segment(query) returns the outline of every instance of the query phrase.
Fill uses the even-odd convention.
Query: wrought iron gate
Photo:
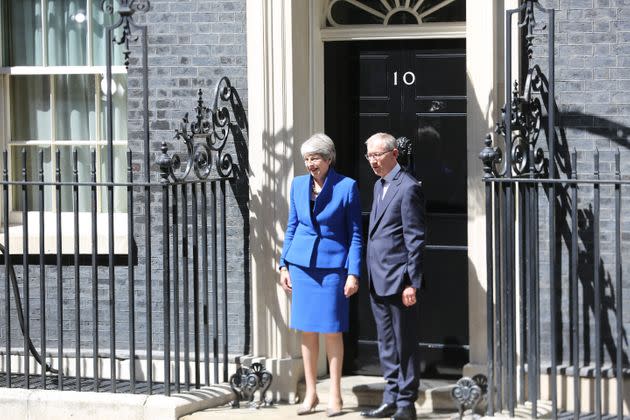
[[[63,174],[59,166],[60,154],[56,152],[57,172],[54,181],[44,181],[44,152],[38,154],[36,172],[28,168],[26,151],[22,153],[21,180],[10,177],[8,154],[4,151],[2,189],[4,230],[2,251],[3,277],[4,334],[0,335],[0,386],[33,388],[145,393],[179,391],[228,380],[228,230],[226,212],[230,186],[245,174],[247,120],[241,99],[228,78],[221,79],[208,106],[200,89],[196,101],[191,97],[192,121],[186,113],[176,132],[172,146],[163,141],[160,151],[150,149],[147,28],[134,22],[134,14],[149,11],[149,0],[120,0],[115,10],[111,0],[102,1],[103,10],[118,17],[107,30],[106,91],[107,180],[96,181],[97,157],[92,149],[88,175],[80,171],[76,149],[73,155],[72,174]],[[142,80],[142,151],[128,151],[126,155],[126,180],[116,179],[113,146],[112,56],[113,44],[122,45],[125,65],[129,70],[132,54],[140,53],[138,71]],[[22,211],[21,227],[9,228],[11,201]],[[57,206],[51,211],[44,208],[44,189],[54,189]],[[45,243],[46,223],[52,220],[56,234],[55,245]],[[61,211],[61,192],[68,192],[72,198],[71,210]],[[115,197],[126,199],[126,214],[114,211]],[[105,218],[98,214],[97,202],[102,193],[107,209]],[[17,320],[23,339],[18,343],[12,339]],[[80,211],[79,199],[90,201],[89,211]],[[71,228],[72,240],[65,242],[62,234]],[[121,293],[128,298],[124,305],[115,297]]]
[[[624,382],[629,368],[624,342],[622,262],[627,253],[622,252],[621,227],[627,220],[621,213],[623,193],[630,181],[622,179],[619,150],[593,151],[592,172],[577,174],[577,152],[558,142],[554,85],[554,9],[544,9],[536,0],[526,0],[519,8],[505,12],[505,98],[509,98],[503,110],[503,120],[496,132],[505,139],[503,145],[495,146],[489,134],[479,158],[483,160],[486,197],[488,400],[489,415],[505,410],[514,417],[517,405],[527,403],[532,418],[540,416],[546,404],[539,401],[549,401],[552,419],[562,415],[576,418],[587,415],[600,419],[604,413],[623,417]],[[517,16],[526,43],[527,69],[523,77],[525,83],[510,86],[512,54],[512,17]],[[535,39],[547,37],[547,62],[536,64],[534,55]],[[602,155],[609,173],[600,173]],[[536,22],[542,15],[546,21],[546,26]],[[543,133],[547,144],[539,140]]]

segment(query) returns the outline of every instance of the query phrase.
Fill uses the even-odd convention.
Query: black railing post
[[[513,239],[511,229],[513,221],[512,184],[508,182],[503,186],[504,212],[503,238],[504,244],[503,266],[504,312],[506,316],[504,354],[506,385],[505,398],[510,416],[514,416],[512,377],[513,368],[511,361],[513,328],[512,327],[512,281]],[[512,108],[509,103],[511,97],[511,93],[512,67],[512,35],[511,26],[512,16],[521,9],[514,9],[505,11],[505,85],[504,96],[506,105],[504,117],[505,135],[505,172],[503,176],[510,178],[512,174],[512,159],[511,155],[512,145]]]
[[[558,416],[558,349],[557,328],[558,324],[556,306],[557,302],[556,281],[556,184],[552,183],[549,193],[549,270],[551,305],[551,401],[552,419],[556,420]],[[547,139],[549,146],[549,179],[556,179],[556,169],[555,154],[556,148],[555,133],[555,46],[555,9],[547,9],[548,23],[547,41],[548,55],[548,67],[549,96],[547,126]]]
[[[108,299],[110,328],[109,333],[110,355],[110,376],[111,392],[117,392],[116,361],[115,292],[114,249],[114,165],[113,142],[113,104],[111,87],[112,79],[112,56],[113,28],[109,27],[106,30],[106,39],[107,43],[106,54],[106,111],[107,169],[108,225],[108,258],[109,280],[109,294]]]
[[[485,202],[486,222],[486,285],[487,347],[488,354],[487,359],[488,368],[487,372],[488,378],[488,397],[487,416],[494,416],[494,335],[494,274],[493,267],[494,263],[492,242],[493,224],[492,183],[489,179],[492,175],[494,163],[498,156],[496,149],[492,148],[492,139],[489,133],[485,139],[485,146],[480,154],[480,158],[484,165]]]
[[[505,297],[505,303],[506,323],[505,327],[507,344],[506,349],[506,370],[507,380],[506,399],[509,413],[511,417],[514,417],[515,405],[515,323],[514,310],[515,300],[514,255],[515,251],[514,246],[514,225],[515,221],[514,214],[514,182],[508,182],[505,189],[506,207],[505,239],[506,243],[506,275],[505,282],[506,286]]]
[[[502,240],[502,233],[505,217],[503,211],[503,184],[497,181],[494,185],[494,255],[496,267],[495,272],[495,322],[494,329],[495,343],[494,347],[496,363],[496,375],[495,379],[496,399],[496,410],[500,412],[503,408],[503,369],[504,365],[503,352],[504,347],[503,339],[504,335],[502,331],[503,318],[503,298],[504,280],[505,276],[504,271],[504,256],[505,252]]]
[[[99,389],[99,359],[98,355],[99,343],[99,333],[98,329],[99,319],[98,305],[99,307],[98,288],[98,268],[97,264],[98,242],[98,228],[97,211],[98,197],[97,199],[98,190],[96,183],[96,152],[93,148],[91,152],[91,167],[90,171],[91,177],[91,221],[92,253],[91,263],[92,273],[92,331],[92,346],[93,350],[92,358],[94,382],[93,391],[98,393]]]
[[[572,327],[572,342],[573,352],[572,357],[573,371],[573,389],[574,397],[573,401],[574,419],[578,420],[580,415],[580,371],[579,367],[580,363],[579,354],[579,303],[578,258],[578,187],[577,183],[571,184],[571,200],[572,204],[571,211],[571,218],[572,222],[571,229],[571,271]],[[573,150],[571,154],[571,161],[572,169],[571,178],[577,182],[577,151]]]
[[[161,147],[162,154],[158,157],[157,163],[161,170],[162,198],[163,202],[162,209],[162,226],[163,236],[162,241],[163,255],[162,260],[163,268],[163,292],[164,326],[163,330],[164,334],[164,379],[165,395],[170,396],[170,266],[169,261],[170,257],[169,236],[169,178],[173,165],[173,161],[167,153],[168,149],[164,141]]]
[[[211,182],[211,221],[212,255],[212,289],[213,293],[212,297],[213,313],[213,364],[214,382],[219,383],[219,353],[219,331],[218,327],[219,323],[218,295],[219,291],[218,286],[218,280],[217,257],[218,253],[217,248],[217,222],[216,211],[217,207],[216,182]]]
[[[518,279],[519,289],[517,307],[519,311],[519,347],[518,352],[519,356],[519,371],[518,376],[519,380],[518,387],[518,404],[525,404],[526,390],[526,369],[525,369],[527,350],[527,312],[526,308],[527,284],[526,278],[527,274],[527,249],[526,244],[527,220],[527,185],[517,184],[518,190],[518,198],[517,219],[520,221],[518,227],[519,232],[518,255],[519,266]]]
[[[75,308],[75,361],[75,372],[77,391],[81,391],[81,347],[80,343],[81,333],[80,300],[80,288],[79,245],[79,188],[78,159],[77,150],[73,149],[73,176],[74,184],[72,190],[73,195],[74,239],[74,276]]]
[[[537,411],[538,403],[541,392],[540,380],[541,374],[541,336],[540,289],[540,268],[539,243],[540,239],[539,232],[539,188],[538,184],[535,185],[532,207],[534,208],[533,239],[534,265],[533,269],[535,274],[533,278],[534,282],[534,314],[535,346],[534,351],[536,362],[534,368],[535,400],[532,405]]]
[[[191,193],[192,201],[191,206],[192,240],[192,266],[193,274],[192,278],[193,292],[193,339],[195,366],[195,378],[196,388],[200,388],[201,384],[201,367],[200,344],[200,311],[199,288],[199,259],[198,224],[199,220],[198,215],[198,202],[197,185],[194,181],[191,185]]]
[[[6,368],[6,383],[8,388],[12,387],[11,345],[11,315],[10,292],[11,286],[9,273],[11,268],[10,257],[9,232],[9,202],[8,153],[6,149],[3,152],[3,204],[4,244],[5,285],[5,294],[6,300],[5,304],[6,350],[5,356],[6,360],[5,364]]]
[[[178,186],[174,183],[171,188],[172,200],[172,231],[173,273],[173,307],[174,359],[174,378],[175,390],[178,394],[181,390],[180,383],[180,329],[179,314],[180,310],[179,301],[179,255],[178,251],[179,243],[178,208]]]
[[[529,187],[529,203],[530,216],[528,221],[529,229],[528,235],[529,245],[528,249],[530,254],[529,269],[529,273],[530,291],[529,295],[530,303],[530,334],[528,375],[530,395],[529,397],[532,404],[531,417],[538,418],[538,407],[540,376],[539,377],[540,367],[540,321],[539,306],[540,302],[539,289],[540,280],[539,282],[538,225],[538,184],[535,183]]]
[[[184,336],[184,350],[185,372],[185,381],[187,390],[190,390],[190,323],[189,286],[189,275],[188,257],[189,253],[188,232],[188,205],[182,206],[182,253],[183,295],[184,309],[183,318],[185,335]],[[181,183],[181,193],[182,203],[188,203],[187,183]]]
[[[57,292],[57,339],[58,381],[58,389],[63,390],[63,326],[63,288],[62,265],[62,233],[61,202],[61,183],[60,160],[60,152],[58,148],[55,152],[56,172],[56,181],[55,185],[56,195],[56,232],[60,233],[56,235]]]
[[[144,192],[145,196],[144,200],[145,224],[145,247],[146,261],[151,261],[152,257],[152,253],[151,246],[152,242],[151,225],[151,188],[148,184],[151,180],[151,176],[149,116],[148,47],[147,26],[141,26],[142,51],[142,80],[143,92],[142,96],[143,108],[143,130],[144,134],[143,138],[144,142],[143,146],[144,160],[145,187]],[[146,304],[147,308],[146,319],[147,320],[146,333],[147,373],[148,388],[147,393],[152,395],[153,382],[152,343],[152,311],[151,307],[152,299],[152,278],[150,269],[146,269],[145,274]],[[138,27],[135,22],[133,26]]]
[[[133,170],[132,169],[132,153],[129,149],[127,152],[127,179],[128,183],[127,190],[127,231],[128,239],[127,243],[128,259],[128,276],[129,334],[129,358],[130,390],[132,394],[136,392],[136,370],[135,319],[135,278],[133,262],[134,232],[134,224],[133,220],[134,216]]]
[[[40,205],[39,206],[39,257],[40,279],[40,314],[41,318],[40,325],[41,329],[40,333],[41,339],[41,352],[42,368],[41,377],[42,389],[46,390],[46,303],[46,272],[44,258],[45,237],[44,224],[44,174],[44,153],[41,149],[38,154],[39,156],[38,162],[39,170],[39,183],[38,188]]]
[[[527,324],[529,328],[527,338],[528,390],[529,400],[536,398],[535,385],[536,381],[535,368],[539,365],[534,350],[536,343],[536,338],[534,325],[535,321],[535,304],[534,279],[536,276],[534,270],[536,254],[534,250],[535,226],[533,218],[534,211],[533,207],[537,204],[533,202],[535,184],[524,185],[525,191],[525,204],[526,213],[524,222],[525,228],[525,242],[524,240],[525,254],[524,264],[526,272],[525,279],[527,286],[527,300],[528,306],[527,315]],[[529,179],[534,179],[534,145],[530,143],[528,149],[529,166],[528,170]],[[531,418],[537,418],[537,406],[535,401],[532,402]]]
[[[594,414],[598,420],[601,419],[602,409],[601,393],[602,389],[602,384],[601,325],[601,276],[600,271],[601,267],[600,260],[600,183],[594,183],[593,202],[593,251],[594,305],[593,303],[595,338],[595,379],[594,396],[595,410]],[[599,151],[597,148],[594,155],[594,179],[599,180]]]
[[[223,267],[222,268],[223,306],[223,382],[228,382],[228,301],[227,266],[227,250],[226,207],[227,196],[226,195],[226,182],[223,178],[220,182],[221,198],[220,216],[221,220],[221,251]]]
[[[25,385],[26,389],[30,389],[30,360],[29,349],[30,327],[30,303],[29,282],[30,278],[28,261],[29,249],[28,251],[29,243],[28,238],[29,234],[28,213],[28,198],[27,183],[28,179],[27,166],[27,154],[25,149],[22,149],[22,178],[23,182],[21,190],[22,195],[21,199],[22,211],[23,259],[23,279],[24,311],[23,315],[24,319],[24,329],[23,333],[24,337],[24,363]]]
[[[207,209],[207,182],[201,183],[201,205],[202,215],[201,219],[202,225],[202,247],[203,251],[202,256],[202,286],[203,300],[202,298],[203,311],[202,315],[203,321],[204,360],[204,374],[206,387],[210,385],[210,350],[209,327],[209,290],[208,283],[209,279],[208,272],[208,255],[209,251],[208,246],[208,227],[207,220],[208,216]]]
[[[616,308],[616,325],[617,341],[616,364],[617,396],[616,400],[617,406],[617,418],[622,420],[624,407],[623,400],[624,391],[623,364],[623,342],[624,334],[622,322],[623,318],[623,304],[621,242],[621,185],[619,182],[621,179],[620,166],[620,152],[618,148],[615,153],[615,178],[618,182],[614,184],[615,208],[615,262]]]

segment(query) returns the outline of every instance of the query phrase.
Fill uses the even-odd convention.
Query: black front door
[[[355,42],[327,42],[325,49],[325,80],[326,132],[334,140],[337,147],[337,167],[340,172],[358,180],[361,193],[365,240],[372,200],[372,188],[376,177],[364,157],[365,149],[364,141],[372,134],[382,131],[412,139],[413,151],[408,167],[423,184],[426,198],[427,243],[425,257],[425,288],[420,297],[421,321],[418,327],[423,373],[425,377],[459,375],[462,367],[468,360],[468,324],[466,174],[466,98],[465,45],[463,40],[425,40],[421,41]],[[362,287],[358,295],[351,300],[351,327],[345,338],[346,349],[344,372],[380,375],[375,324],[371,311],[367,287]]]

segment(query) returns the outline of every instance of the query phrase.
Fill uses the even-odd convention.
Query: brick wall
[[[568,177],[574,168],[580,178],[593,178],[593,158],[596,148],[600,153],[600,176],[605,179],[614,176],[614,151],[620,149],[623,178],[630,179],[628,139],[630,132],[630,52],[630,0],[543,0],[541,5],[556,8],[555,67],[556,102],[559,113],[556,134],[558,141],[556,160],[561,177]],[[541,193],[539,222],[541,226],[540,269],[542,342],[543,360],[550,360],[550,310],[555,310],[559,315],[560,364],[570,362],[570,310],[571,299],[569,291],[570,241],[567,234],[571,224],[570,212],[571,208],[570,191],[559,189],[557,202],[558,260],[560,282],[556,286],[558,300],[550,307],[548,223],[548,202],[546,193]],[[593,243],[593,187],[581,187],[577,204],[579,216],[579,261],[578,266],[580,311],[587,313],[579,321],[581,363],[587,364],[594,363],[594,345],[593,286],[594,278]],[[601,244],[602,324],[603,354],[606,361],[614,360],[616,352],[616,296],[614,256],[614,205],[612,188],[603,186],[601,190],[600,237]],[[623,278],[628,280],[630,255],[630,221],[627,211],[622,210],[622,232]],[[545,35],[536,42],[534,58],[547,74],[547,40]],[[630,301],[630,282],[625,279],[623,288],[624,316],[623,325],[626,330],[630,327],[628,312]],[[625,187],[622,191],[622,209],[628,208],[630,201],[629,190]],[[542,28],[547,18],[537,12],[538,33],[547,33]],[[573,168],[570,162],[570,153],[577,150],[577,167]],[[544,137],[539,143],[546,144]]]

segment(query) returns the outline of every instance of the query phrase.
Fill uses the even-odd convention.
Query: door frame
[[[500,106],[502,102],[503,80],[512,78],[502,74],[503,13],[506,8],[514,8],[519,0],[478,1],[466,0],[466,23],[464,27],[443,26],[403,28],[376,26],[368,28],[324,28],[327,0],[247,0],[247,93],[249,121],[250,193],[250,233],[253,321],[252,338],[254,356],[267,360],[266,365],[278,377],[300,377],[299,342],[296,335],[288,332],[289,299],[282,293],[269,286],[271,279],[277,278],[276,263],[282,244],[282,234],[287,220],[290,178],[305,172],[298,152],[301,141],[314,132],[324,130],[324,70],[323,43],[336,40],[433,38],[453,36],[466,38],[467,99],[468,239],[485,237],[485,206],[483,185],[479,181],[483,172],[481,162],[477,157],[485,136],[500,118]],[[487,361],[485,293],[486,283],[485,246],[469,246],[469,331],[479,332],[470,336],[470,365],[465,374],[485,371]],[[294,394],[294,380],[274,382],[274,388],[281,392],[275,396],[287,399]],[[270,209],[259,203],[283,203]]]

